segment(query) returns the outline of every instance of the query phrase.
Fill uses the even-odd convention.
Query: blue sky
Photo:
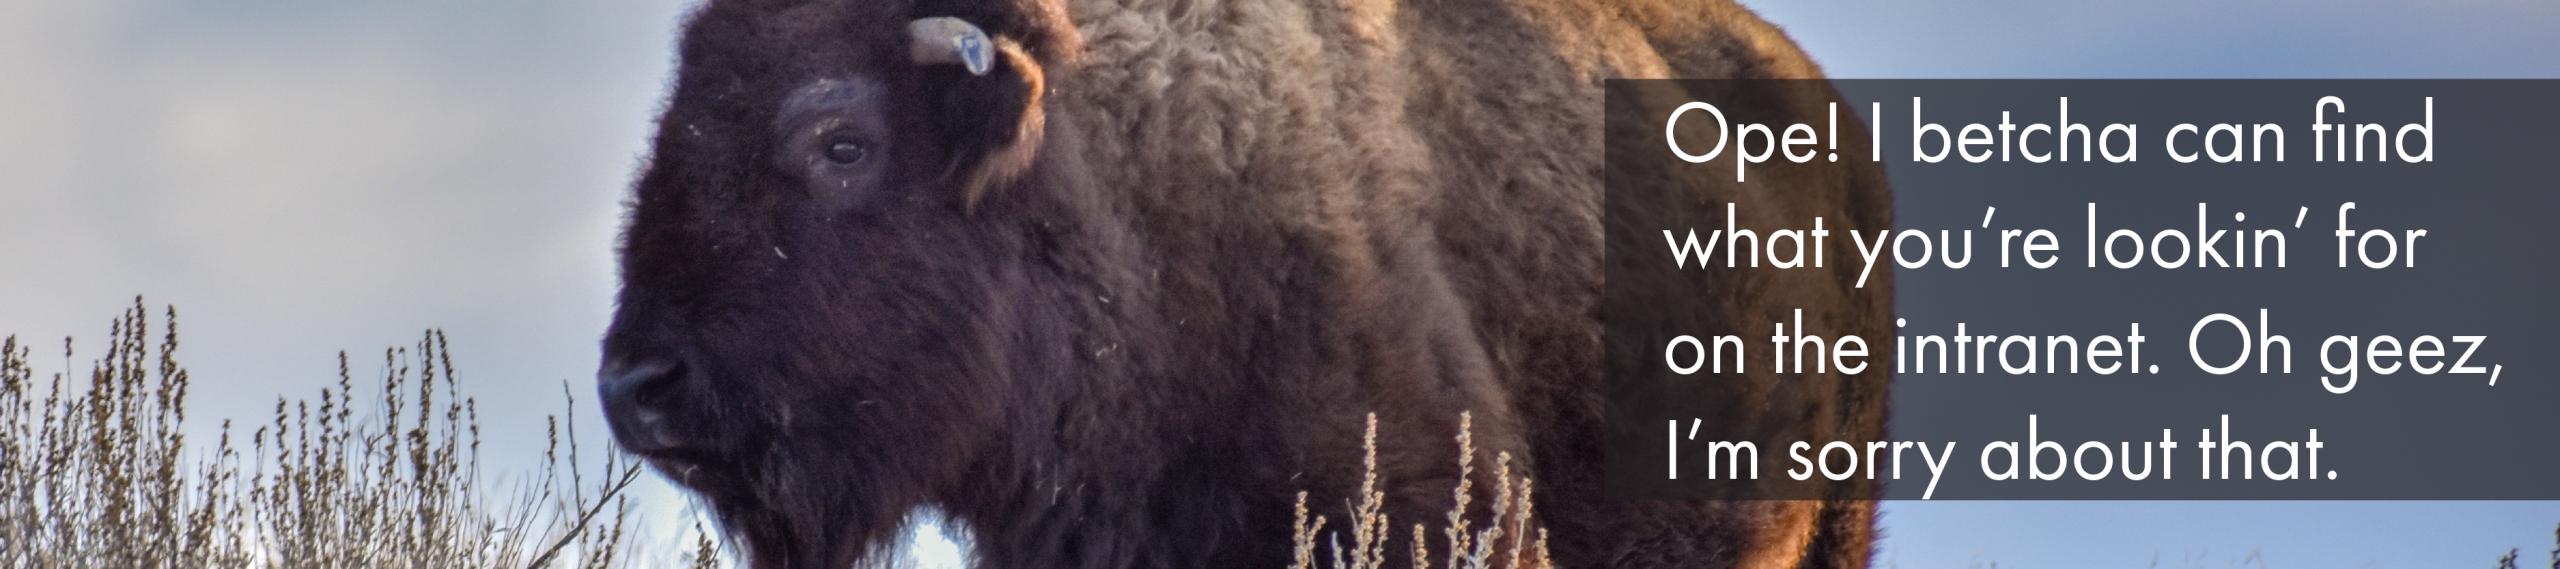
[[[0,5],[0,330],[36,339],[76,335],[92,355],[109,319],[138,293],[181,308],[198,417],[259,417],[280,393],[305,396],[334,381],[334,352],[350,350],[363,371],[380,348],[413,342],[427,326],[447,329],[465,381],[494,432],[531,432],[560,407],[560,382],[587,392],[613,286],[610,249],[624,187],[637,164],[670,67],[673,28],[686,3],[673,0],[441,0],[430,2],[287,0],[12,0]],[[1764,3],[1755,9],[1790,32],[1835,76],[1863,78],[2240,77],[2560,77],[2560,5],[2537,1],[2458,1],[2407,5],[2375,2],[2057,3]],[[2398,567],[2483,566],[2512,546],[2540,560],[2560,514],[2558,503],[1915,503],[1887,503],[1882,567],[2140,567]],[[492,440],[492,460],[539,455],[531,440]],[[681,502],[661,485],[648,495],[660,505]]]

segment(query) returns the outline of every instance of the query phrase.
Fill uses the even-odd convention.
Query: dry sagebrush
[[[430,330],[415,347],[386,350],[376,398],[358,398],[343,352],[338,385],[312,400],[279,400],[272,423],[253,430],[246,453],[234,447],[229,420],[212,446],[190,447],[184,429],[189,376],[178,360],[174,309],[154,350],[146,311],[138,297],[135,306],[114,321],[106,354],[94,361],[86,387],[69,382],[72,340],[64,340],[64,371],[40,383],[29,363],[32,349],[12,336],[0,341],[0,566],[23,568],[138,567],[340,568],[345,567],[613,567],[628,561],[629,489],[642,469],[618,453],[608,453],[600,466],[587,462],[578,445],[575,416],[554,416],[542,468],[515,478],[486,476],[480,469],[480,432],[475,401],[459,393],[444,335]],[[705,541],[696,566],[714,566],[713,548]]]
[[[1497,454],[1495,474],[1497,484],[1487,527],[1472,530],[1468,512],[1471,501],[1475,456],[1471,433],[1472,413],[1461,413],[1458,441],[1460,474],[1453,491],[1454,505],[1443,528],[1445,569],[1552,569],[1547,552],[1547,531],[1532,524],[1532,480],[1519,476],[1516,495],[1508,452]],[[1292,526],[1295,554],[1291,569],[1317,569],[1318,536],[1324,536],[1332,554],[1329,569],[1384,569],[1390,522],[1383,510],[1385,496],[1376,473],[1376,414],[1368,414],[1363,439],[1364,478],[1347,525],[1352,538],[1351,548],[1344,548],[1339,533],[1324,534],[1327,518],[1320,515],[1309,521],[1305,492],[1298,493]],[[1432,568],[1425,524],[1415,523],[1409,544],[1413,569]],[[1535,527],[1537,536],[1534,542],[1526,538]]]

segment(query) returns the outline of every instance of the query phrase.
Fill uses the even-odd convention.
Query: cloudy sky
[[[481,397],[484,421],[500,433],[539,430],[542,415],[559,411],[561,381],[587,394],[613,287],[610,250],[621,200],[664,85],[682,0],[10,0],[0,3],[0,330],[45,344],[78,335],[84,360],[98,353],[107,321],[138,294],[179,308],[196,389],[193,417],[261,417],[279,395],[307,396],[334,379],[335,352],[352,351],[362,374],[383,347],[411,343],[429,326],[448,330],[467,389]],[[1764,16],[1786,28],[1837,77],[2243,77],[2560,77],[2560,7],[2545,1],[2469,0],[2406,5],[2374,2],[2080,3],[1813,2],[1759,6]],[[2510,547],[2547,551],[2560,504],[2538,503],[1888,503],[1883,567],[2229,566],[2256,552],[2267,567],[2482,567]],[[493,462],[539,452],[530,442],[493,440]],[[662,486],[650,492],[658,503],[677,502]]]

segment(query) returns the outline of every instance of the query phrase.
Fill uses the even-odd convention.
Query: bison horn
[[[907,27],[911,41],[910,56],[917,64],[961,64],[974,75],[985,75],[991,68],[995,47],[986,34],[978,27],[962,19],[951,17],[933,17],[914,20]]]

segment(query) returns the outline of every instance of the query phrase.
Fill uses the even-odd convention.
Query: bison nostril
[[[684,371],[680,365],[661,361],[645,361],[637,363],[616,362],[605,367],[599,374],[598,388],[608,422],[618,441],[625,449],[639,453],[662,452],[680,447],[685,443],[672,424],[670,409],[677,385]]]

